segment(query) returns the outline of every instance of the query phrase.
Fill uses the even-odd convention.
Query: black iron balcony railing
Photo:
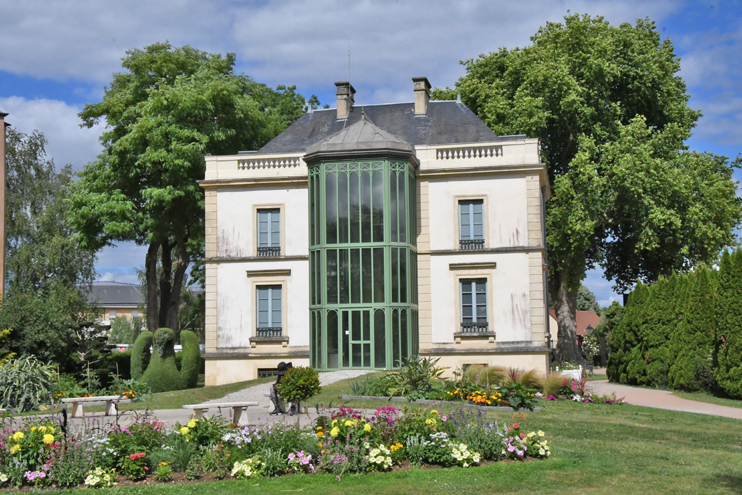
[[[478,321],[476,322],[461,322],[461,333],[485,333],[489,331],[488,322],[484,321]]]
[[[484,239],[470,239],[466,240],[460,239],[460,250],[478,250],[484,248]]]
[[[275,247],[258,247],[257,253],[258,257],[277,257],[281,255],[281,249],[279,245]]]
[[[257,328],[257,337],[282,337],[282,327],[263,327],[261,328]]]

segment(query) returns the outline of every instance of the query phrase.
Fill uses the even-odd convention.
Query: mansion
[[[428,79],[414,78],[414,102],[357,106],[352,84],[337,82],[337,109],[311,110],[258,151],[206,158],[206,177],[201,183],[206,197],[206,385],[219,385],[271,375],[281,360],[320,369],[394,369],[409,356],[435,357],[448,371],[474,364],[500,365],[547,371],[550,340],[547,306],[544,204],[549,194],[547,171],[539,156],[539,141],[521,136],[497,136],[460,101],[430,101]]]

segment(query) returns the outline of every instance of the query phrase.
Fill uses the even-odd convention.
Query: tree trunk
[[[157,282],[157,267],[160,242],[151,242],[146,255],[145,268],[145,273],[147,288],[147,330],[153,332],[157,330],[158,326],[158,305]]]
[[[568,275],[563,271],[557,275],[556,288],[552,283],[552,299],[555,311],[558,328],[558,339],[556,351],[556,359],[560,362],[568,361],[573,362],[579,362],[582,358],[582,354],[577,342],[576,327],[576,308],[577,290],[570,290]]]
[[[172,244],[166,242],[162,244],[161,254],[161,265],[159,286],[160,288],[159,323],[159,327],[164,328],[169,328],[167,318],[167,311],[170,303],[171,295],[171,290],[172,260],[171,256]]]
[[[179,333],[178,317],[180,302],[180,298],[183,286],[185,275],[190,262],[190,256],[187,250],[184,239],[177,239],[176,244],[178,255],[177,263],[170,294],[170,299],[168,304],[166,317],[167,319],[167,327],[172,329],[176,335],[176,341],[180,339],[177,337]]]

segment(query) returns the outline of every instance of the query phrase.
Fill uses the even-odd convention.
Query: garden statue
[[[182,356],[180,371],[177,366],[174,348],[175,336],[173,330],[166,328],[160,328],[153,335],[150,331],[141,333],[134,345],[131,360],[131,375],[133,379],[140,380],[149,386],[151,392],[161,392],[196,387],[201,356],[197,338],[192,331],[185,330],[181,331]]]

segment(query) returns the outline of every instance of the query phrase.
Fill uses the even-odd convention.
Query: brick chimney
[[[337,97],[337,119],[347,119],[354,103],[354,95],[356,91],[353,87],[350,82],[346,81],[335,82],[337,89],[336,95]]]
[[[414,93],[415,115],[426,115],[430,98],[430,92],[431,86],[427,78],[428,77],[413,77],[412,79],[414,83]]]
[[[0,244],[0,298],[3,295],[5,286],[5,206],[6,202],[5,198],[6,186],[6,173],[5,156],[6,152],[5,143],[5,128],[10,125],[3,120],[9,114],[0,112]]]

